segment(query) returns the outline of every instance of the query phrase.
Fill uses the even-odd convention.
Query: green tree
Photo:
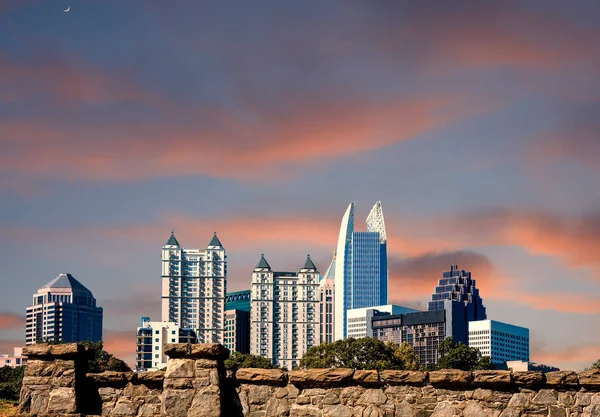
[[[591,365],[591,369],[600,369],[600,359],[598,359],[595,363]]]
[[[14,368],[6,366],[0,368],[0,399],[15,401],[18,401],[22,384],[23,375],[24,375],[25,366],[21,366]]]
[[[122,360],[115,357],[103,349],[103,342],[98,342],[85,341],[80,342],[86,349],[88,353],[88,372],[93,373],[98,373],[106,371],[112,371],[125,372],[131,370],[129,366]]]
[[[438,352],[439,356],[438,367],[440,369],[458,369],[468,371],[478,369],[493,369],[493,365],[487,356],[482,358],[481,354],[479,350],[461,343],[454,343],[453,338],[447,338],[439,344]]]
[[[271,369],[276,368],[269,359],[260,356],[249,354],[245,354],[238,352],[232,352],[230,356],[224,363],[226,369],[231,370],[236,370],[240,368],[254,368]]]
[[[420,370],[419,359],[411,346],[406,342],[402,342],[399,346],[391,342],[388,343],[394,351],[394,355],[401,360],[406,370]]]
[[[360,338],[358,339],[350,338],[345,340],[339,340],[333,343],[328,343],[311,347],[305,354],[300,362],[300,368],[324,368],[337,367],[357,369],[375,369],[379,370],[392,369],[404,369],[404,365],[401,359],[394,354],[394,348],[390,345],[373,338]]]

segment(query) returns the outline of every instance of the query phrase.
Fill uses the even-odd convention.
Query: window
[[[176,340],[175,339],[171,339],[172,344],[173,343],[176,343]]]
[[[159,335],[157,334],[159,334],[159,330],[155,330],[155,334]]]
[[[155,346],[155,350],[159,350],[159,346]]]
[[[171,332],[172,335],[175,335],[176,333],[175,329],[174,331],[173,329]]]
[[[159,342],[159,338],[155,338],[155,342]]]
[[[159,358],[159,354],[155,354],[155,358]]]

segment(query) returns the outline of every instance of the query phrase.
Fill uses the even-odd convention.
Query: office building
[[[320,343],[332,343],[334,340],[334,327],[335,323],[334,319],[335,303],[335,267],[336,257],[335,251],[332,260],[326,272],[319,282],[319,292],[320,304],[319,308],[320,324]]]
[[[403,314],[417,312],[417,310],[395,305],[386,305],[382,306],[379,306],[347,310],[347,337],[351,338],[374,337],[372,326],[372,318],[378,316]]]
[[[8,354],[0,354],[0,367],[7,366],[13,368],[27,364],[27,357],[23,355],[22,350],[23,352],[23,347],[14,347],[12,355]]]
[[[273,271],[263,255],[252,274],[251,300],[251,340],[250,353],[270,359],[275,365],[291,369],[297,366],[304,353],[312,346],[319,343],[319,272],[308,255],[302,268],[297,272],[281,272]]]
[[[469,346],[476,348],[481,352],[482,356],[489,356],[492,363],[499,365],[505,365],[507,361],[518,361],[529,362],[529,330],[530,329],[492,320],[469,321]]]
[[[32,305],[26,308],[26,331],[25,344],[30,345],[42,341],[52,341],[69,342],[88,341],[97,342],[102,340],[103,308],[96,306],[96,300],[90,291],[70,274],[63,273],[42,287],[33,295]]]
[[[227,262],[226,252],[215,232],[206,249],[183,249],[172,232],[170,237],[162,249],[162,321],[175,323],[181,328],[189,328],[194,330],[200,343],[224,343],[224,322]]]
[[[347,311],[351,309],[387,305],[388,295],[387,240],[381,202],[376,202],[366,220],[367,232],[358,232],[354,230],[354,210],[355,204],[352,202],[347,209],[342,220],[336,252],[335,283],[335,310],[334,319],[335,340],[345,339],[346,335]]]
[[[246,354],[249,353],[250,339],[250,301],[251,299],[250,290],[245,290],[226,294],[225,305],[225,325],[224,346],[231,351],[235,351]]]
[[[168,358],[164,351],[164,345],[167,343],[197,343],[197,339],[193,329],[182,329],[176,323],[162,322],[151,322],[149,317],[142,317],[140,321],[140,325],[137,329],[137,333],[136,352],[137,356],[136,361],[136,370],[140,371],[153,370],[159,370],[166,367]]]
[[[439,358],[438,349],[441,342],[448,337],[452,337],[456,341],[456,335],[463,335],[465,324],[462,320],[465,308],[464,304],[445,300],[444,309],[403,314],[383,315],[376,315],[371,318],[373,333],[373,337],[385,342],[390,341],[399,345],[403,342],[407,342],[411,346],[418,357],[420,365],[437,364]],[[461,342],[466,344],[466,340]]]

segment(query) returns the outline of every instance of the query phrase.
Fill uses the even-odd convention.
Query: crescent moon
[[[62,10],[66,13],[69,12],[71,8],[69,5],[68,7],[66,10]]]

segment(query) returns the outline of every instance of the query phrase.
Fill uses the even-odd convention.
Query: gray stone
[[[583,413],[581,417],[600,417],[600,405],[591,405],[589,406],[584,408]]]
[[[578,392],[575,396],[575,405],[578,406],[587,406],[591,404],[591,402],[592,394],[588,392]]]
[[[550,405],[548,408],[548,417],[569,417],[569,416],[565,407]]]
[[[363,393],[358,400],[359,403],[370,405],[380,405],[385,403],[388,399],[381,389],[366,389]]]
[[[138,406],[130,400],[126,398],[120,398],[117,402],[115,406],[110,413],[111,416],[136,416],[138,412]]]
[[[469,401],[463,411],[463,416],[466,417],[484,417],[491,416],[491,414],[485,411],[482,406],[478,403],[474,401]]]
[[[165,389],[162,395],[162,401],[161,414],[168,416],[186,416],[194,397],[194,390],[187,390]]]
[[[294,384],[310,386],[333,386],[351,380],[354,372],[354,370],[345,368],[335,368],[329,369],[316,369],[298,370],[290,371],[288,374],[289,381]]]
[[[339,405],[325,405],[323,409],[323,417],[353,417],[354,413],[353,409],[349,406]]]
[[[543,389],[533,398],[532,402],[535,404],[546,405],[555,405],[559,402],[557,401],[558,397],[556,390],[547,389]]]
[[[524,408],[528,406],[531,400],[532,394],[528,393],[517,393],[513,394],[508,404],[508,407],[517,408]]]
[[[440,402],[442,403],[438,403],[433,412],[433,414],[431,414],[431,417],[454,417],[459,414],[458,413],[458,412],[454,406],[448,402]]]
[[[158,404],[143,404],[139,407],[138,416],[141,417],[151,417],[160,415],[160,405]]]
[[[251,386],[248,393],[249,404],[266,404],[271,397],[273,392],[270,386],[257,385],[255,386]]]
[[[339,392],[337,395],[336,392],[332,390],[328,390],[328,391],[324,396],[322,401],[323,405],[335,405],[340,403]]]
[[[491,402],[493,399],[493,393],[491,390],[478,388],[473,393],[473,399],[482,401]]]
[[[76,405],[75,392],[74,388],[60,387],[54,389],[50,391],[48,400],[47,409],[47,413],[54,413],[58,414],[63,413],[67,414],[70,413],[74,413],[76,410]]]
[[[372,405],[367,405],[360,415],[363,417],[384,417],[384,413],[382,409],[376,406]]]
[[[288,415],[291,407],[289,402],[287,399],[283,399],[271,398],[267,404],[266,411],[266,417],[272,417],[283,416]]]
[[[179,358],[174,359],[169,359],[167,364],[167,368],[165,374],[165,379],[174,378],[193,378],[195,375],[195,361],[191,359]]]
[[[187,417],[221,417],[221,411],[220,390],[218,386],[210,386],[203,389],[197,390],[195,394],[191,405],[187,413]]]
[[[414,417],[415,415],[415,411],[410,405],[407,401],[403,401],[398,404],[396,404],[394,417]]]

